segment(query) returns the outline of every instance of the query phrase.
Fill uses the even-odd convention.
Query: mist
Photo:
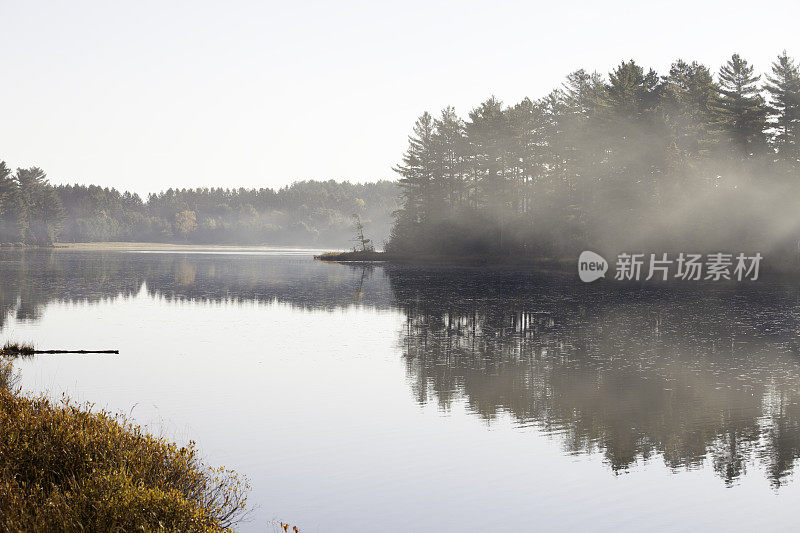
[[[450,107],[435,117],[425,112],[415,123],[403,161],[398,167],[405,203],[388,248],[398,253],[540,257],[559,260],[576,257],[584,248],[607,254],[681,252],[693,253],[740,252],[768,254],[774,266],[796,261],[800,223],[796,202],[800,173],[797,133],[800,129],[800,79],[795,62],[784,53],[777,57],[768,76],[755,75],[753,67],[735,53],[716,75],[699,63],[676,60],[666,76],[643,68],[634,61],[623,61],[605,76],[580,70],[571,73],[560,87],[541,98],[507,106],[492,96],[462,118]]]

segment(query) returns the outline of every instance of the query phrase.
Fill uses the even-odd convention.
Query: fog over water
[[[764,531],[797,529],[800,453],[800,48],[796,48],[800,1],[776,0],[762,6],[680,0],[654,5],[632,0],[548,3],[507,0],[408,0],[401,4],[353,1],[132,2],[4,0],[0,2],[0,69],[7,75],[0,91],[0,420],[0,522],[12,529],[111,528],[145,519],[170,530],[170,520],[229,522],[239,509],[235,472],[250,481],[249,518],[235,529],[248,532]]]
[[[657,528],[693,526],[738,529],[794,523],[795,468],[800,454],[799,356],[800,294],[793,282],[781,278],[737,283],[624,283],[606,280],[584,285],[574,273],[548,274],[517,268],[459,268],[322,264],[299,252],[189,253],[82,252],[57,250],[1,253],[0,258],[0,335],[52,348],[119,348],[120,356],[43,356],[18,362],[24,391],[69,396],[128,413],[151,430],[179,440],[195,439],[213,464],[226,464],[250,476],[258,509],[245,531],[258,531],[269,518],[289,520],[307,530],[443,528],[471,530],[490,526],[503,516],[502,530],[517,530],[535,523],[544,527],[636,529],[643,519]]]

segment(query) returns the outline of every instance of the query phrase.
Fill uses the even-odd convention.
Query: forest
[[[527,98],[509,107],[492,96],[462,118],[449,106],[435,117],[426,111],[416,122],[402,161],[395,168],[400,180],[360,184],[330,181],[302,181],[280,189],[170,189],[141,198],[137,194],[96,186],[50,184],[44,171],[36,167],[13,171],[0,161],[0,242],[42,244],[58,242],[135,241],[234,244],[313,245],[350,248],[356,213],[372,241],[393,254],[410,255],[568,258],[587,248],[612,254],[622,251],[708,251],[734,247],[739,251],[800,255],[800,216],[796,205],[800,195],[800,73],[796,62],[783,51],[763,75],[736,53],[716,72],[695,61],[676,60],[664,76],[631,60],[622,62],[606,75],[574,70],[559,87],[537,101]]]
[[[800,197],[800,77],[796,62],[783,51],[762,77],[745,58],[735,53],[716,73],[699,62],[676,60],[664,76],[631,61],[623,61],[606,76],[578,69],[567,76],[562,85],[537,101],[527,98],[509,107],[492,96],[462,118],[449,106],[437,116],[425,112],[416,122],[402,161],[395,170],[400,174],[403,200],[387,249],[393,253],[411,255],[573,257],[585,248],[612,253],[623,251],[707,251],[734,247],[738,251],[780,252],[786,257],[800,250],[800,215],[796,206]]]
[[[352,245],[354,213],[380,242],[388,237],[399,193],[396,184],[388,181],[359,184],[332,181],[301,181],[280,189],[229,189],[217,188],[171,189],[142,198],[138,194],[92,185],[51,185],[41,168],[17,169],[14,173],[4,162],[0,162],[0,243],[22,243],[46,246],[55,242],[106,242],[117,241],[210,244],[322,246],[347,248]]]

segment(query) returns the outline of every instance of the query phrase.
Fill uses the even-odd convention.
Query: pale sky
[[[301,179],[395,180],[391,167],[401,158],[413,122],[425,109],[434,112],[452,104],[462,116],[492,93],[510,105],[524,97],[539,98],[560,84],[566,74],[580,67],[605,73],[625,58],[665,73],[674,58],[697,59],[715,70],[736,51],[763,72],[782,49],[800,59],[800,2],[586,2],[440,1],[366,2],[130,1],[0,1],[0,157],[13,167],[38,165],[46,170],[53,183],[95,183],[144,193],[172,187],[216,186],[279,187]]]

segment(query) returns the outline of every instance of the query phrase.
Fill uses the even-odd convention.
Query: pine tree
[[[54,240],[63,215],[61,203],[51,187],[43,170],[37,167],[26,169],[18,168],[13,178],[18,190],[19,198],[21,235],[24,242],[35,244],[51,244]]]
[[[403,157],[403,163],[393,169],[401,175],[399,182],[403,192],[405,210],[412,221],[416,223],[427,219],[429,212],[428,207],[430,192],[433,182],[436,163],[435,158],[435,127],[433,117],[426,111],[416,122],[413,128],[413,135],[408,138],[409,143],[408,148]]]
[[[770,104],[769,108],[770,124],[775,129],[774,142],[777,153],[784,158],[796,162],[800,159],[800,147],[798,143],[800,132],[800,70],[796,64],[784,51],[772,65],[772,75],[767,77],[767,82],[765,86],[770,96]]]
[[[402,164],[396,166],[393,170],[401,175],[399,182],[402,192],[402,208],[395,212],[396,221],[390,239],[395,250],[400,249],[406,250],[415,241],[419,242],[419,228],[429,220],[430,191],[433,185],[436,164],[435,129],[434,121],[430,113],[426,112],[418,118],[413,128],[413,133],[408,139],[408,147],[402,159]]]
[[[547,142],[548,135],[546,113],[546,103],[540,102],[535,103],[528,98],[524,98],[521,102],[510,108],[506,111],[510,134],[509,161],[513,192],[513,209],[515,213],[525,213],[531,210],[534,185],[541,181],[549,157]]]
[[[472,172],[475,181],[476,197],[473,202],[474,207],[486,206],[490,210],[496,210],[504,207],[509,198],[507,194],[509,173],[508,150],[511,136],[506,115],[501,100],[491,97],[469,113],[470,121],[466,124],[469,143]]]
[[[441,111],[440,118],[435,121],[434,141],[436,156],[440,168],[437,173],[442,179],[437,194],[450,210],[454,210],[465,204],[468,193],[467,187],[466,164],[465,160],[467,152],[465,124],[452,107],[448,107]]]
[[[740,156],[747,157],[763,153],[767,146],[765,133],[766,127],[767,107],[758,87],[760,77],[753,74],[755,68],[737,54],[733,54],[730,60],[719,71],[719,92],[713,104],[719,130],[730,143]]]
[[[718,90],[708,68],[694,61],[690,63],[680,60],[672,64],[669,74],[665,79],[664,107],[667,121],[676,147],[683,158],[709,154],[713,148],[714,137],[709,128],[713,120],[711,105]]]
[[[646,71],[632,60],[622,63],[610,74],[604,113],[605,130],[598,136],[607,139],[610,157],[605,169],[605,183],[603,189],[606,206],[612,205],[621,212],[628,212],[649,198],[657,195],[658,178],[666,166],[664,147],[668,136],[662,113],[658,110],[665,87],[654,70]]]
[[[547,97],[547,115],[549,120],[548,137],[552,154],[548,167],[556,170],[557,174],[549,176],[551,181],[563,180],[572,184],[582,205],[586,206],[596,198],[595,188],[602,171],[599,167],[605,163],[607,153],[610,148],[605,132],[606,125],[601,115],[605,112],[608,95],[608,87],[602,76],[597,72],[590,74],[581,69],[568,75],[561,91]]]
[[[36,201],[39,219],[41,223],[42,232],[39,242],[42,244],[52,244],[55,240],[63,224],[64,214],[63,206],[53,187],[47,184],[38,189]]]
[[[563,86],[563,99],[569,112],[585,117],[589,117],[594,116],[605,100],[607,95],[607,87],[601,75],[596,72],[589,74],[583,68],[569,74],[566,81]]]
[[[4,242],[6,243],[19,242],[22,240],[20,219],[21,209],[19,191],[17,186],[11,175],[11,170],[4,161],[0,161],[0,243]]]
[[[474,199],[471,207],[484,210],[491,221],[493,235],[491,244],[500,250],[504,250],[504,230],[515,200],[514,181],[514,166],[512,148],[513,143],[508,114],[498,99],[491,97],[469,113],[470,121],[466,124],[470,149],[471,165],[474,178]]]
[[[644,70],[632,60],[627,62],[623,62],[613,71],[609,75],[606,105],[615,118],[629,120],[641,119],[658,104],[663,87],[655,71],[649,70],[645,75]]]
[[[0,161],[0,217],[4,216],[11,208],[9,201],[13,192],[14,186],[13,182],[10,178],[11,170],[6,164],[5,161]]]

